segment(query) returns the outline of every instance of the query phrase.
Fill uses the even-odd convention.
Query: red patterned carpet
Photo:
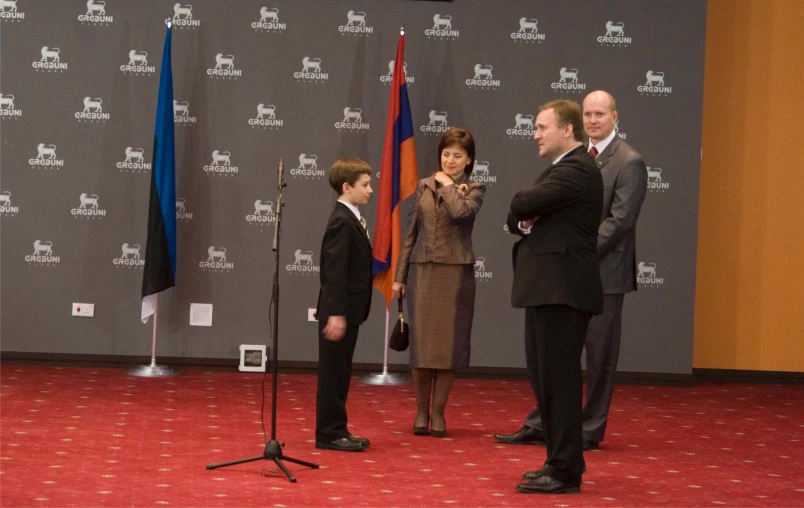
[[[260,419],[262,374],[188,371],[173,379],[134,379],[118,369],[65,368],[4,365],[2,369],[0,472],[0,505],[9,506],[476,506],[804,506],[804,389],[800,386],[701,384],[695,388],[617,387],[607,440],[600,450],[585,454],[588,468],[580,495],[538,496],[515,492],[521,473],[542,466],[544,447],[496,445],[491,434],[516,430],[534,401],[526,382],[457,380],[447,413],[448,438],[414,437],[410,431],[415,410],[411,387],[374,387],[353,381],[349,405],[353,433],[372,439],[371,449],[361,453],[321,451],[313,448],[315,376],[280,374],[277,437],[287,442],[285,454],[322,465],[317,471],[286,462],[299,481],[291,485],[270,461],[264,460],[207,471],[204,465],[263,453],[264,441]],[[270,425],[270,375],[266,384],[266,425]]]

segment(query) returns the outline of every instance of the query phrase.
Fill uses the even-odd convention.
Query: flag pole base
[[[401,374],[382,372],[384,373],[369,374],[361,378],[361,383],[371,385],[403,385],[410,384],[410,379],[406,376]]]
[[[179,376],[180,372],[179,371],[168,366],[150,364],[152,365],[143,365],[130,368],[125,371],[130,376],[142,377],[159,378]]]

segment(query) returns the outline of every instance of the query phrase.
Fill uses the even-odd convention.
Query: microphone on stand
[[[281,209],[283,205],[282,200],[282,190],[286,185],[283,178],[284,168],[284,163],[281,157],[278,166],[278,194],[276,202],[275,210],[276,222],[275,233],[273,241],[272,250],[277,252],[279,240],[279,234],[281,215]]]
[[[281,191],[286,185],[283,180],[284,168],[284,163],[281,157],[278,166],[278,183],[277,187],[279,191],[281,197]],[[277,208],[276,213],[280,212],[279,211],[279,200],[277,200]]]

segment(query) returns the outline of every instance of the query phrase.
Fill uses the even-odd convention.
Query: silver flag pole
[[[136,366],[125,370],[128,375],[140,377],[173,377],[179,375],[178,371],[169,366],[157,365],[156,360],[157,326],[159,308],[158,307],[158,292],[155,299],[155,306],[153,318],[152,345],[151,365]]]
[[[390,311],[386,308],[385,338],[384,345],[384,356],[383,369],[382,373],[368,374],[361,379],[361,383],[373,385],[398,385],[409,384],[409,378],[404,375],[388,372],[388,360],[390,345]]]

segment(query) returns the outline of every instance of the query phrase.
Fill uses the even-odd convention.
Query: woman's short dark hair
[[[442,135],[438,148],[438,167],[441,168],[441,155],[444,149],[454,145],[460,146],[467,154],[471,161],[464,167],[464,172],[467,176],[472,174],[475,161],[475,144],[472,134],[467,130],[459,128],[452,128]]]

